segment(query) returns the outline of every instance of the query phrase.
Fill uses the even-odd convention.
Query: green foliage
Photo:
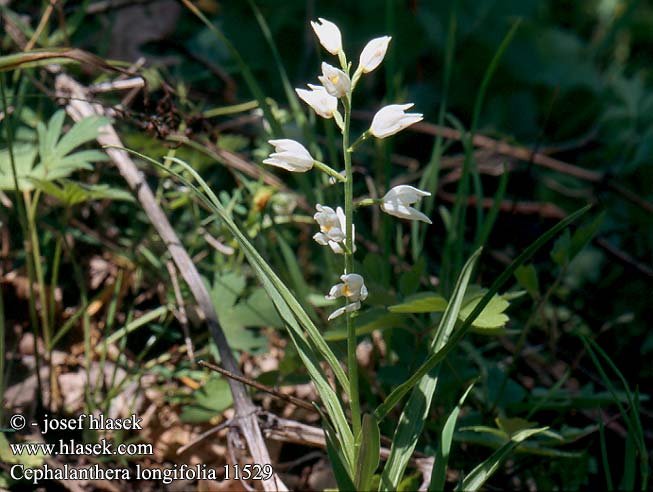
[[[271,300],[260,287],[253,289],[249,295],[245,296],[246,278],[242,275],[232,272],[215,277],[211,291],[211,295],[221,324],[229,343],[232,348],[252,353],[256,353],[265,349],[268,343],[266,338],[246,328],[265,327],[282,328],[283,324],[277,313]]]
[[[74,124],[69,131],[62,136],[62,131],[65,115],[64,110],[58,110],[51,118],[47,125],[41,122],[37,123],[38,143],[38,151],[36,147],[28,144],[21,144],[14,147],[14,155],[19,188],[24,191],[30,191],[36,186],[33,180],[52,181],[70,176],[74,172],[80,170],[91,170],[93,162],[107,160],[106,154],[96,150],[86,150],[71,152],[76,148],[96,138],[100,128],[108,122],[106,118],[96,117],[88,117]],[[0,149],[0,189],[9,190],[14,188],[14,178],[12,170],[9,149]],[[38,163],[34,163],[38,153]]]
[[[233,402],[228,382],[221,376],[213,375],[205,382],[199,390],[193,392],[193,401],[183,406],[181,416],[182,421],[188,423],[201,423],[209,421],[231,406]]]

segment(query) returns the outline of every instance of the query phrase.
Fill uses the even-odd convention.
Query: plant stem
[[[314,160],[314,167],[327,174],[333,177],[339,181],[344,182],[346,181],[346,178],[338,172],[326,164],[317,160]]]
[[[353,253],[354,249],[353,232],[353,178],[351,156],[349,149],[349,137],[351,114],[351,91],[343,101],[345,115],[343,132],[343,152],[345,164],[345,197],[344,201],[346,222],[345,274],[353,273]],[[350,383],[350,401],[353,433],[355,441],[358,441],[361,425],[358,372],[356,353],[356,333],[352,313],[345,313],[347,328],[347,357],[348,375]]]

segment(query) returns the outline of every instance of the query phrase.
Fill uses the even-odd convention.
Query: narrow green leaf
[[[322,411],[316,406],[317,411],[319,412],[322,418],[327,447],[327,451],[334,475],[340,491],[353,491],[358,490],[354,485],[346,463],[341,453],[342,448],[337,440],[337,434]]]
[[[316,353],[320,354],[329,365],[341,387],[347,394],[349,387],[348,380],[339,362],[310,318],[292,294],[233,221],[226,211],[218,198],[198,173],[185,162],[175,158],[170,159],[177,163],[198,182],[204,193],[182,175],[169,169],[155,160],[132,150],[121,148],[151,163],[160,169],[173,175],[189,188],[206,206],[218,216],[233,235],[239,244],[266,291],[274,303],[280,316],[285,322],[291,339],[297,348],[298,352],[310,375],[334,425],[337,432],[338,441],[341,445],[351,470],[353,463],[354,439],[343,410],[339,396],[334,390],[317,360]]]
[[[356,462],[355,485],[357,491],[364,491],[371,490],[372,480],[380,461],[380,433],[378,423],[372,414],[364,414],[362,421],[362,429],[361,442]]]
[[[602,412],[599,407],[599,434],[600,438],[601,450],[602,463],[604,471],[606,482],[606,487],[608,492],[612,492],[614,490],[611,472],[610,467],[610,461],[608,455],[606,442],[604,429],[603,420],[600,416]]]
[[[425,418],[428,414],[438,381],[439,369],[423,376],[418,385],[413,391],[403,411],[393,438],[390,453],[381,477],[381,490],[396,490],[404,473],[409,460],[417,444],[417,438],[422,432]],[[451,301],[448,305],[431,343],[431,352],[436,353],[444,346],[455,327],[463,302],[469,281],[481,251],[479,248],[468,260],[464,266],[458,279]]]
[[[426,360],[407,381],[398,386],[374,412],[375,416],[379,421],[392,410],[395,406],[411,388],[418,384],[422,377],[429,372],[438,364],[457,346],[460,341],[472,327],[472,323],[495,294],[512,276],[516,268],[532,257],[536,252],[563,229],[590,209],[592,205],[587,205],[561,221],[542,235],[516,258],[492,284],[485,295],[459,329],[455,331],[447,344],[439,351],[429,356]]]
[[[429,488],[429,492],[438,491],[443,491],[445,486],[446,477],[446,473],[456,422],[465,400],[473,387],[475,383],[471,383],[468,387],[459,400],[458,404],[449,415],[445,423],[441,432],[440,439],[436,455]]]
[[[467,492],[473,492],[479,489],[496,471],[503,462],[514,450],[523,441],[534,435],[549,429],[545,427],[536,429],[526,429],[515,434],[510,441],[496,451],[488,458],[475,467],[463,480],[461,490]]]

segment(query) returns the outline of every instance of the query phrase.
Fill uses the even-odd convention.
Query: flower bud
[[[377,112],[374,117],[369,131],[377,138],[382,139],[395,134],[407,127],[422,120],[424,115],[417,113],[405,113],[406,110],[414,106],[413,102],[408,104],[399,105],[395,104],[386,106]]]
[[[264,164],[272,165],[293,172],[305,172],[311,169],[314,163],[314,159],[306,148],[298,142],[290,139],[280,139],[276,140],[270,140],[269,143],[275,147],[275,152],[271,154],[268,158],[263,161]]]
[[[368,73],[376,69],[384,59],[391,37],[387,36],[376,38],[369,41],[361,53],[359,61],[359,66],[358,70],[360,70],[364,73]]]
[[[400,185],[394,187],[386,193],[382,200],[381,209],[388,214],[401,218],[411,220],[419,220],[431,224],[431,220],[424,214],[415,209],[411,205],[418,202],[423,197],[432,195],[429,192],[423,191],[408,185]]]
[[[329,52],[334,55],[338,55],[342,50],[342,37],[339,29],[334,23],[319,17],[319,22],[311,21],[311,25],[322,46]]]

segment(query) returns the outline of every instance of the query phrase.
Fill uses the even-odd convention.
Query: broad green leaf
[[[43,454],[43,449],[38,450],[37,454],[31,455],[25,453],[22,455],[14,455],[11,450],[10,446],[5,433],[0,432],[0,462],[7,463],[21,464],[28,468],[32,468],[41,467],[48,455]]]
[[[257,287],[248,297],[241,297],[246,288],[246,280],[244,276],[233,272],[216,276],[211,292],[211,296],[220,322],[229,343],[232,348],[254,353],[268,346],[268,339],[246,328],[263,327],[270,327],[281,328],[283,324],[272,302],[263,289]]]
[[[430,481],[429,491],[443,491],[445,485],[447,468],[456,422],[465,400],[473,387],[474,383],[471,383],[468,387],[459,400],[458,404],[450,414],[446,420],[440,435],[440,439]]]
[[[508,316],[503,313],[509,306],[509,302],[500,295],[495,294],[472,323],[475,328],[486,329],[491,329],[502,328],[509,320]],[[464,321],[477,306],[487,291],[488,289],[474,288],[472,292],[466,297],[464,306],[460,312],[460,319]]]
[[[85,150],[70,154],[75,148],[96,138],[100,127],[110,121],[103,117],[89,117],[79,121],[60,139],[65,114],[64,110],[59,110],[51,118],[47,126],[41,122],[37,123],[38,145],[38,162],[35,166],[36,149],[30,145],[14,145],[14,154],[20,189],[26,191],[33,190],[34,184],[33,179],[44,181],[51,181],[67,177],[74,172],[82,169],[91,170],[93,162],[103,161],[108,159],[104,153],[96,150]],[[0,151],[0,189],[14,189],[13,177],[8,150],[4,149]]]
[[[417,438],[422,432],[425,418],[428,414],[433,396],[437,387],[439,368],[422,376],[417,386],[413,391],[400,417],[398,425],[394,435],[389,456],[381,476],[380,490],[396,490],[401,480],[408,462],[417,444]],[[431,343],[431,353],[437,353],[446,343],[455,328],[470,278],[481,252],[479,248],[468,260],[464,266],[457,281],[453,294]]]
[[[200,423],[209,421],[231,406],[233,402],[229,384],[224,378],[213,374],[202,387],[193,393],[194,398],[194,402],[183,407],[181,415],[181,421],[189,423]]]
[[[134,198],[130,193],[124,190],[109,187],[108,185],[90,185],[69,180],[59,180],[56,184],[54,182],[31,178],[30,180],[36,189],[39,189],[46,194],[55,198],[65,206],[68,207],[87,201],[108,199],[133,202]]]
[[[18,185],[21,190],[28,190],[32,189],[32,184],[29,180],[30,174],[37,154],[37,150],[33,145],[25,144],[15,144],[13,147],[14,160],[18,179]],[[8,149],[0,149],[0,189],[5,190],[13,190],[15,186],[9,151]]]
[[[394,313],[417,313],[440,312],[445,311],[447,304],[447,300],[439,295],[431,293],[420,293],[409,297],[401,304],[394,305],[389,307],[388,310]]]
[[[361,491],[371,490],[372,480],[375,472],[378,467],[380,458],[380,433],[378,424],[375,418],[370,414],[364,414],[362,420],[361,441],[356,462],[355,484],[356,490]]]
[[[512,436],[511,440],[496,451],[488,458],[475,467],[463,480],[461,490],[466,492],[469,491],[473,492],[479,489],[497,470],[503,462],[521,442],[538,433],[545,431],[547,427],[542,428],[521,430]]]

